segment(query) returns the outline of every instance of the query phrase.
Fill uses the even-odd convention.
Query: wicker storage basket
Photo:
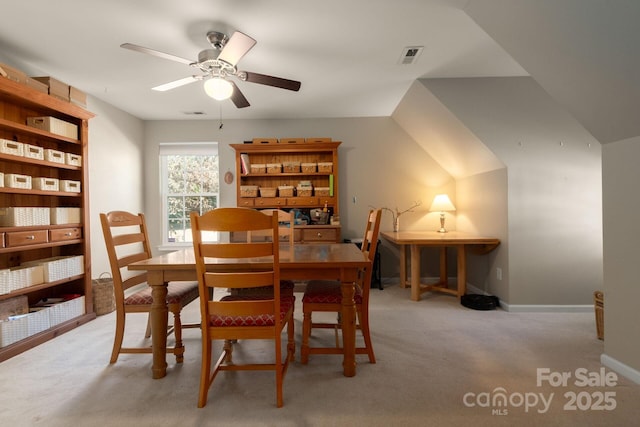
[[[251,164],[250,167],[250,171],[253,175],[254,174],[266,173],[266,164]]]
[[[274,187],[260,187],[259,189],[260,193],[260,197],[276,197],[276,188]]]
[[[315,173],[317,169],[317,164],[315,163],[302,163],[301,166],[302,172],[305,173]]]
[[[102,315],[110,313],[115,310],[115,301],[113,280],[109,273],[104,272],[96,279],[92,280],[92,284],[93,304],[96,315]]]
[[[594,291],[594,305],[595,311],[596,327],[597,335],[598,339],[603,340],[604,338],[604,309],[603,305],[604,303],[603,291]]]
[[[286,173],[299,173],[300,171],[301,166],[300,162],[284,162],[283,165],[283,172]]]
[[[294,186],[280,186],[279,185],[278,190],[279,197],[293,197],[294,190]]]
[[[280,163],[269,163],[271,164],[266,164],[266,168],[267,174],[278,174],[282,173],[282,164]]]
[[[318,162],[317,166],[318,168],[318,172],[325,173],[331,173],[333,170],[333,163],[331,162]]]
[[[297,196],[300,197],[311,197],[312,195],[313,188],[311,187],[302,187],[298,186],[297,189]]]
[[[328,187],[316,187],[315,186],[314,191],[315,196],[324,197],[329,197],[330,195],[330,188]]]
[[[241,197],[257,197],[258,195],[258,186],[251,185],[247,185],[245,186],[241,186]]]

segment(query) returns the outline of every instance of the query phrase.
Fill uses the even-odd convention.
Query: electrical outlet
[[[502,279],[502,269],[498,267],[497,269],[496,267],[496,276],[497,280],[501,281]]]

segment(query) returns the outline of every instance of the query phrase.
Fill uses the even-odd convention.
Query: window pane
[[[185,182],[184,181],[184,163],[181,157],[183,156],[177,156],[173,155],[167,157],[167,184],[169,193],[180,193],[184,191]]]
[[[219,184],[218,161],[218,156],[212,156],[203,158],[202,171],[202,181],[203,193],[219,193]]]
[[[204,197],[202,198],[201,209],[200,214],[203,214],[217,207],[217,197],[215,196],[207,196],[209,197]]]
[[[217,207],[219,188],[219,160],[217,155],[189,154],[182,155],[173,153],[162,155],[163,191],[164,213],[167,223],[165,229],[165,243],[186,243],[191,242],[190,217],[190,212],[194,211],[201,214]]]
[[[167,216],[169,219],[178,218],[183,218],[185,210],[184,205],[184,200],[182,196],[168,196],[167,199]]]
[[[182,219],[177,220],[169,220],[168,225],[169,225],[168,234],[168,242],[184,242],[184,223]]]

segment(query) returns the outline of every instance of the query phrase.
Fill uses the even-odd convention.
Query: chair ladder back
[[[373,266],[376,254],[382,209],[373,209],[369,212],[363,240],[362,249],[369,261],[369,265],[363,270],[359,272],[359,279],[358,284],[365,299],[368,299],[373,270]]]
[[[196,213],[191,213],[191,221],[193,232],[194,251],[201,299],[210,300],[209,288],[245,289],[269,286],[274,288],[274,296],[277,301],[280,297],[279,286],[273,286],[279,282],[279,261],[278,255],[279,242],[265,242],[230,243],[222,242],[202,242],[202,231],[220,231],[221,227],[226,231],[233,232],[270,231],[277,234],[278,224],[278,219],[276,215],[267,215],[255,210],[243,208],[217,208],[200,216]],[[251,266],[255,271],[250,271],[240,268],[233,268],[220,272],[207,272],[204,258],[230,258],[237,259],[241,263],[242,259],[264,257],[264,263],[257,266]],[[222,303],[213,305],[201,305],[208,310],[222,305]],[[228,216],[233,216],[236,220],[231,220]],[[212,313],[207,310],[207,315]]]
[[[374,260],[377,248],[382,209],[371,209],[369,213],[362,244],[362,251],[366,253],[370,261]]]
[[[278,241],[281,241],[281,237],[286,237],[286,241],[293,246],[295,238],[294,227],[295,220],[293,211],[288,212],[280,209],[261,209],[260,212],[270,215],[277,215],[279,224],[278,229]],[[273,240],[273,236],[269,230],[268,234],[264,232],[257,232],[247,231],[247,241],[250,242],[255,238],[268,236]]]
[[[136,215],[125,211],[112,211],[107,213],[101,213],[100,218],[115,289],[116,300],[124,300],[123,292],[133,286],[146,281],[146,273],[132,274],[125,279],[121,271],[131,263],[152,257],[145,221],[144,214],[140,213]]]

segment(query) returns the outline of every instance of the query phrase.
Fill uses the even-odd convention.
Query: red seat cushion
[[[198,282],[170,282],[167,287],[167,304],[171,304],[180,303],[184,306],[196,299],[199,295],[198,286]],[[126,297],[124,303],[126,305],[148,305],[152,304],[151,286],[146,286],[145,288]]]
[[[254,316],[223,316],[212,314],[209,318],[209,325],[218,327],[231,326],[272,326],[276,323],[274,315],[268,314],[262,314]],[[295,296],[291,295],[281,296],[280,311],[280,322],[284,320],[285,316],[295,303]],[[268,299],[268,296],[262,295],[230,295],[222,298],[221,301],[236,301],[259,300]]]
[[[303,303],[326,304],[340,304],[342,300],[341,283],[336,281],[327,281],[315,280],[308,283],[303,298]],[[354,298],[356,304],[362,304],[362,292],[357,286]]]

